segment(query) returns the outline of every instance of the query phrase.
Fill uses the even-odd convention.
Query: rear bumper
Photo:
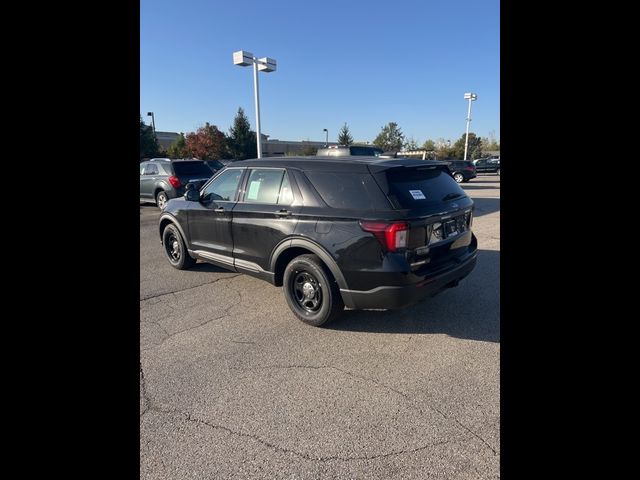
[[[400,286],[380,286],[367,291],[340,289],[346,307],[356,309],[398,309],[414,304],[426,298],[433,296],[444,289],[456,286],[459,281],[465,277],[474,269],[477,259],[477,249],[457,265],[442,272],[429,277],[415,284]]]

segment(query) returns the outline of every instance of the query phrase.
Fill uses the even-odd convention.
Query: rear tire
[[[285,298],[291,310],[298,319],[307,324],[318,327],[337,318],[344,309],[344,304],[337,284],[326,267],[316,255],[306,254],[294,258],[286,267],[283,278],[283,287]]]
[[[497,175],[500,176],[500,168],[498,168],[497,171]]]
[[[156,204],[160,209],[164,209],[165,206],[169,199],[168,198],[167,194],[163,191],[159,191],[156,196]]]
[[[459,173],[455,173],[453,176],[453,178],[457,183],[461,183],[464,181],[464,177],[463,174]]]
[[[172,224],[168,224],[164,230],[162,235],[163,243],[163,249],[170,265],[179,270],[185,270],[190,268],[196,264],[196,260],[191,257],[188,252],[184,241],[177,227]]]

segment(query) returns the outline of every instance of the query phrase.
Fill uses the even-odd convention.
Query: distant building
[[[177,140],[180,136],[180,134],[176,132],[172,132],[156,131],[156,137],[161,150],[167,150],[169,146]]]

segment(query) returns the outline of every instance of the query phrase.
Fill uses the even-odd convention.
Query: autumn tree
[[[250,123],[243,110],[240,106],[234,120],[233,124],[230,128],[227,140],[229,153],[234,160],[243,160],[257,157],[257,148],[256,133],[250,129]]]
[[[348,127],[346,122],[345,122],[339,133],[338,137],[338,141],[339,145],[349,146],[349,145],[353,144],[353,138]]]
[[[230,157],[227,148],[227,140],[225,134],[218,129],[216,125],[211,125],[207,122],[204,127],[199,128],[196,132],[190,132],[186,137],[186,153],[190,156],[203,160],[225,159]]]
[[[139,143],[140,149],[140,159],[154,157],[159,153],[159,147],[156,136],[151,126],[146,125],[140,115],[140,139]]]
[[[385,151],[401,151],[404,141],[404,135],[396,122],[389,122],[386,126],[382,127],[381,131],[372,143]]]

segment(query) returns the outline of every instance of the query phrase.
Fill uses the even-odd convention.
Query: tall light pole
[[[276,70],[276,60],[266,57],[258,59],[252,53],[240,50],[240,51],[233,52],[233,61],[234,65],[243,66],[253,65],[254,89],[256,116],[257,157],[262,159],[261,131],[260,120],[259,95],[258,71],[263,71],[268,73]]]
[[[323,130],[325,133],[326,134],[325,147],[326,149],[328,146],[328,129],[324,128]]]
[[[471,118],[471,103],[477,99],[477,94],[473,93],[465,93],[463,98],[469,100],[468,111],[466,122],[466,136],[465,143],[464,160],[467,161],[468,143],[469,133],[469,129]]]
[[[155,125],[154,113],[153,112],[149,112],[148,111],[147,116],[150,116],[152,119],[152,127],[154,135],[155,135],[156,132]]]

